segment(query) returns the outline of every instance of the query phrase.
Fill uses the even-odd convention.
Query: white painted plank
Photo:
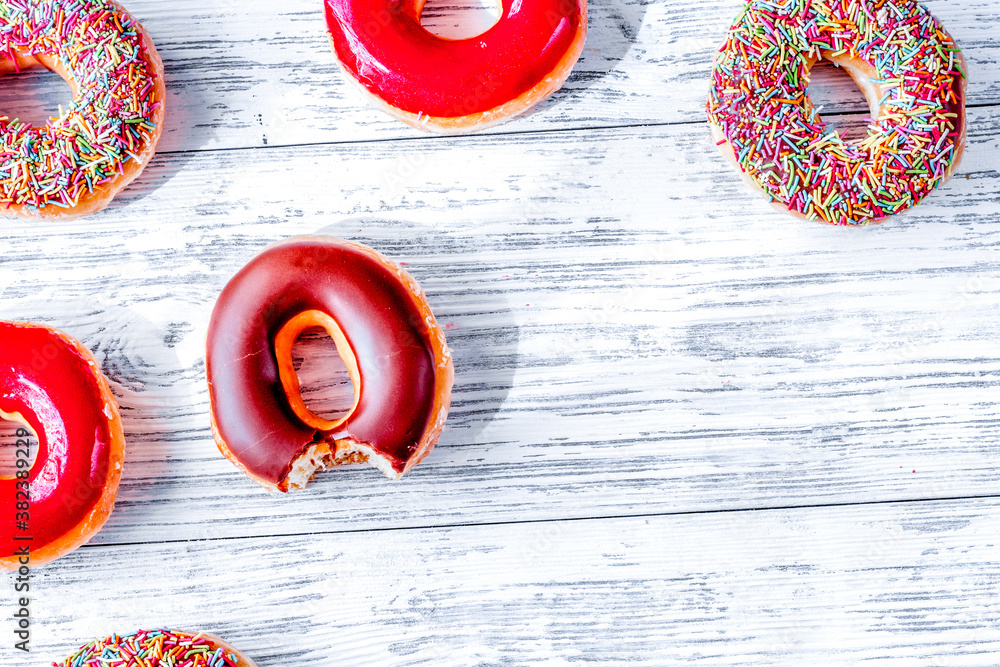
[[[32,665],[60,656],[91,638],[142,627],[165,625],[216,632],[234,642],[264,667],[443,665],[691,664],[718,665],[952,665],[966,667],[995,665],[1000,649],[1000,541],[1000,507],[995,499],[695,515],[337,534],[86,548],[35,573],[31,609],[36,621]],[[12,664],[10,645],[1,642],[0,663]]]
[[[222,5],[185,0],[198,19],[195,33],[178,3],[161,1],[150,6],[149,23],[161,22],[166,63],[177,93],[170,99],[186,124],[171,125],[163,150],[217,147],[283,145],[424,135],[371,108],[358,91],[344,81],[328,46],[320,2],[308,1],[243,3],[222,0]],[[589,33],[585,51],[564,89],[539,106],[532,116],[491,130],[496,133],[632,124],[702,121],[713,58],[741,4],[740,0],[648,2],[644,0],[599,0],[590,3]],[[1000,6],[990,0],[954,2],[939,1],[927,3],[959,41],[970,63],[970,104],[1000,103],[1000,70],[996,57],[1000,36],[992,27],[1000,24]],[[844,110],[836,104],[850,87],[839,87],[840,94],[824,103],[829,112]]]
[[[169,94],[167,128],[159,149],[164,152],[219,148],[291,145],[426,136],[375,110],[342,77],[328,44],[320,0],[247,1],[227,0],[130,0],[128,7],[152,34],[166,67]],[[712,62],[739,7],[741,0],[676,0],[657,2],[642,0],[593,0],[590,4],[589,34],[585,51],[566,86],[528,117],[492,129],[492,133],[513,133],[538,130],[704,121],[704,107]],[[969,102],[974,105],[1000,104],[1000,68],[995,54],[1000,47],[1000,5],[993,0],[936,0],[927,3],[964,49],[970,69]],[[43,118],[68,98],[68,88],[62,83],[41,84],[38,77],[7,78],[0,106],[7,115]],[[829,113],[864,109],[852,84],[844,84],[817,98]],[[442,12],[438,23],[450,22]]]
[[[331,65],[317,5],[135,3],[133,8],[157,37],[172,80],[173,114],[161,155],[126,195],[101,215],[74,224],[5,226],[0,238],[0,317],[47,321],[83,338],[98,354],[124,408],[129,450],[122,493],[111,522],[91,545],[39,572],[33,599],[36,656],[55,659],[94,635],[162,624],[219,631],[267,665],[380,664],[672,664],[995,664],[998,650],[997,535],[1000,506],[987,500],[724,513],[725,509],[997,494],[1000,266],[994,256],[1000,212],[997,108],[973,108],[969,150],[959,177],[916,210],[877,229],[845,230],[804,223],[773,213],[718,157],[699,123],[708,66],[736,4],[593,5],[590,48],[566,90],[528,118],[498,129],[503,132],[643,123],[692,123],[679,126],[260,150],[192,150],[417,136],[364,106]],[[454,412],[440,447],[402,483],[390,484],[363,467],[327,474],[298,497],[269,498],[216,453],[208,428],[203,355],[204,328],[215,296],[230,275],[270,240],[321,229],[370,244],[409,264],[449,331],[458,369]],[[994,3],[932,3],[973,61],[972,103],[997,104]],[[5,81],[4,109],[44,109],[58,87],[29,76]],[[570,521],[558,519],[693,511],[709,514]],[[540,519],[548,523],[412,529],[401,528]],[[849,110],[835,84],[826,108]],[[0,643],[0,665],[23,663]],[[677,55],[661,55],[662,43],[678,44]]]
[[[268,666],[468,664],[788,664],[993,665],[1000,650],[997,537],[1000,517],[998,494],[1000,351],[995,335],[1000,305],[1000,115],[999,6],[991,0],[928,3],[962,45],[970,62],[970,146],[958,177],[914,211],[873,229],[838,229],[782,217],[749,191],[712,147],[701,115],[709,68],[739,1],[593,2],[587,50],[567,87],[530,116],[475,138],[372,142],[422,136],[369,108],[338,72],[326,42],[319,1],[131,1],[127,4],[153,34],[168,66],[171,112],[161,154],[127,193],[101,214],[71,224],[0,225],[0,318],[43,320],[82,338],[98,355],[122,405],[129,446],[122,489],[112,520],[92,544],[34,574],[34,654],[29,664],[0,641],[0,665],[42,664],[103,633],[164,624],[220,632]],[[439,448],[403,481],[393,485],[365,467],[327,473],[301,495],[271,498],[217,454],[209,430],[203,352],[205,326],[216,295],[228,278],[269,241],[320,230],[365,242],[404,262],[424,285],[454,348],[457,368],[454,410]],[[0,110],[40,118],[66,95],[65,85],[42,73],[4,79]],[[816,97],[829,113],[860,109],[835,81]],[[922,502],[752,511],[746,509],[901,500]],[[10,585],[0,603],[14,609]]]
[[[15,228],[4,235],[0,318],[44,320],[77,335],[97,352],[122,404],[130,447],[119,506],[98,540],[105,543],[379,527],[414,526],[993,494],[998,493],[1000,350],[995,333],[1000,293],[997,110],[973,109],[970,145],[958,176],[918,208],[875,229],[844,229],[800,221],[772,211],[717,154],[704,127],[690,125],[426,141],[160,155],[129,195],[87,221]],[[456,361],[454,410],[439,448],[401,484],[389,484],[368,468],[328,473],[297,499],[269,498],[218,454],[209,434],[203,351],[205,329],[216,295],[230,276],[266,244],[287,236],[321,230],[367,243],[410,265],[449,334]]]

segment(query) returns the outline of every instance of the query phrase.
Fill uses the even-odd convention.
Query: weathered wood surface
[[[169,624],[221,633],[265,666],[360,665],[567,665],[571,664],[840,665],[873,662],[886,665],[993,666],[1000,651],[1000,542],[1000,508],[995,499],[894,504],[389,531],[162,544],[86,547],[45,571],[37,580],[38,655],[45,658],[61,656],[69,645],[124,629]]]
[[[19,229],[11,235],[2,271],[4,316],[43,320],[73,332],[94,348],[119,393],[131,449],[118,508],[100,542],[184,539],[192,534],[238,535],[299,533],[307,530],[411,526],[954,496],[998,492],[996,410],[1000,353],[995,334],[1000,285],[995,253],[1000,207],[995,108],[971,110],[970,144],[958,176],[909,213],[875,229],[841,229],[779,216],[721,160],[702,125],[547,133],[545,138],[510,136],[268,150],[268,160],[247,159],[257,151],[217,151],[158,157],[140,183],[105,212],[82,222]],[[320,231],[362,241],[405,263],[426,289],[456,354],[455,406],[439,448],[401,484],[389,484],[368,468],[332,472],[295,500],[269,497],[218,455],[210,437],[203,346],[210,311],[223,284],[262,247],[289,235]]]
[[[184,2],[129,2],[153,36],[168,68],[171,111],[161,152],[142,176],[104,212],[73,224],[0,223],[0,318],[44,321],[80,338],[95,351],[122,407],[129,448],[119,501],[108,525],[87,548],[36,572],[36,660],[25,662],[0,639],[0,665],[41,664],[100,634],[162,624],[217,631],[244,647],[263,667],[329,665],[646,663],[765,664],[996,664],[1000,393],[1000,259],[1000,69],[995,56],[1000,5],[984,1],[928,3],[962,45],[970,64],[970,142],[957,176],[917,208],[878,227],[846,230],[779,215],[745,186],[712,145],[701,114],[709,68],[738,2],[592,3],[588,49],[566,89],[529,116],[470,138],[427,137],[371,110],[339,75],[324,37],[320,2]],[[398,484],[363,466],[324,473],[303,493],[271,498],[220,456],[211,439],[204,372],[204,335],[214,300],[229,277],[270,242],[316,231],[364,242],[406,264],[426,290],[456,356],[456,386],[449,424],[435,452]],[[5,79],[0,104],[7,114],[42,117],[66,90],[48,74]],[[843,83],[827,71],[818,101],[828,111],[857,112]],[[314,376],[330,358],[313,344],[305,372]],[[851,125],[859,114],[828,117]],[[12,610],[12,584],[0,598]]]
[[[152,35],[166,67],[169,117],[160,148],[162,152],[306,144],[427,136],[373,109],[340,72],[326,37],[321,0],[283,0],[279,2],[249,2],[234,0],[135,0],[126,4]],[[503,134],[548,130],[703,121],[711,64],[740,5],[740,0],[591,0],[587,47],[566,85],[528,116],[488,131]],[[1000,5],[994,0],[937,0],[926,3],[955,37],[970,64],[969,100],[974,106],[1000,103],[1000,67],[997,56],[1000,45]],[[828,112],[864,109],[846,78],[833,94],[819,100]],[[52,112],[68,97],[68,89],[56,80],[42,106]],[[36,103],[4,105],[4,114],[44,118]],[[437,11],[431,24],[448,24],[448,18]],[[29,88],[30,81],[14,83]]]
[[[182,11],[175,0],[150,3],[148,12],[135,10],[167,55],[165,62],[175,94],[171,98],[182,125],[169,125],[164,150],[301,144],[425,136],[372,109],[354,87],[345,82],[328,45],[320,0],[299,0],[277,3],[250,3],[222,0],[223,9],[210,10],[202,0],[183,0],[189,11]],[[589,3],[590,18],[586,48],[566,85],[528,117],[494,129],[492,133],[591,127],[702,121],[709,74],[716,52],[740,6],[739,0],[659,0],[598,0]],[[994,1],[960,2],[940,0],[928,4],[962,47],[970,64],[970,104],[1000,103],[1000,66],[996,57],[1000,44],[1000,5]],[[195,26],[176,21],[176,15],[195,15]],[[838,110],[835,98],[826,105],[829,112]]]

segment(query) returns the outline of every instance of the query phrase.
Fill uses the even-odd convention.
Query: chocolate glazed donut
[[[213,430],[220,451],[251,477],[266,487],[283,491],[304,487],[318,468],[365,460],[396,480],[430,452],[442,431],[450,403],[453,369],[450,351],[418,284],[399,266],[368,247],[328,237],[296,237],[265,250],[241,270],[225,287],[214,308],[208,332],[207,363]],[[354,406],[341,418],[331,422],[312,413],[303,403],[291,358],[291,347],[300,333],[311,326],[321,326],[331,335],[354,385]]]

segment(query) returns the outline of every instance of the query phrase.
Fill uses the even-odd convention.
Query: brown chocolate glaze
[[[435,364],[428,342],[428,326],[405,283],[376,257],[348,244],[308,237],[272,247],[253,259],[225,286],[214,309],[208,331],[207,368],[213,417],[217,434],[249,474],[280,487],[295,460],[315,441],[349,438],[368,445],[389,460],[396,471],[401,472],[429,424],[435,388]],[[289,319],[307,310],[323,311],[338,322],[357,358],[361,379],[360,401],[354,413],[333,432],[322,432],[308,426],[293,412],[281,382],[274,347],[275,335]]]

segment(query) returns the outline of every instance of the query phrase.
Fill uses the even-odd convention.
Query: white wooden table
[[[710,66],[740,0],[591,0],[588,45],[567,86],[528,116],[479,135],[448,139],[420,134],[370,108],[341,76],[327,42],[320,0],[128,0],[127,5],[155,38],[168,78],[168,123],[157,156],[138,180],[102,213],[71,223],[0,222],[0,318],[43,321],[78,337],[96,353],[122,407],[129,450],[117,507],[105,529],[86,547],[33,573],[31,656],[13,651],[13,578],[0,592],[0,665],[46,665],[94,637],[158,626],[210,631],[226,637],[266,667],[346,665],[783,664],[1000,665],[1000,414],[1000,4],[995,0],[933,0],[927,3],[963,47],[969,64],[969,144],[957,176],[912,211],[872,228],[840,228],[781,216],[746,186],[711,143],[703,112]],[[318,232],[363,242],[404,263],[424,287],[455,353],[456,379],[449,425],[433,454],[398,484],[363,466],[323,473],[304,493],[270,497],[217,452],[210,430],[203,342],[214,299],[229,278],[266,245],[294,234]],[[48,74],[4,78],[0,106],[9,116],[42,116],[69,93]],[[844,86],[828,84],[823,117],[848,123],[862,108]]]

